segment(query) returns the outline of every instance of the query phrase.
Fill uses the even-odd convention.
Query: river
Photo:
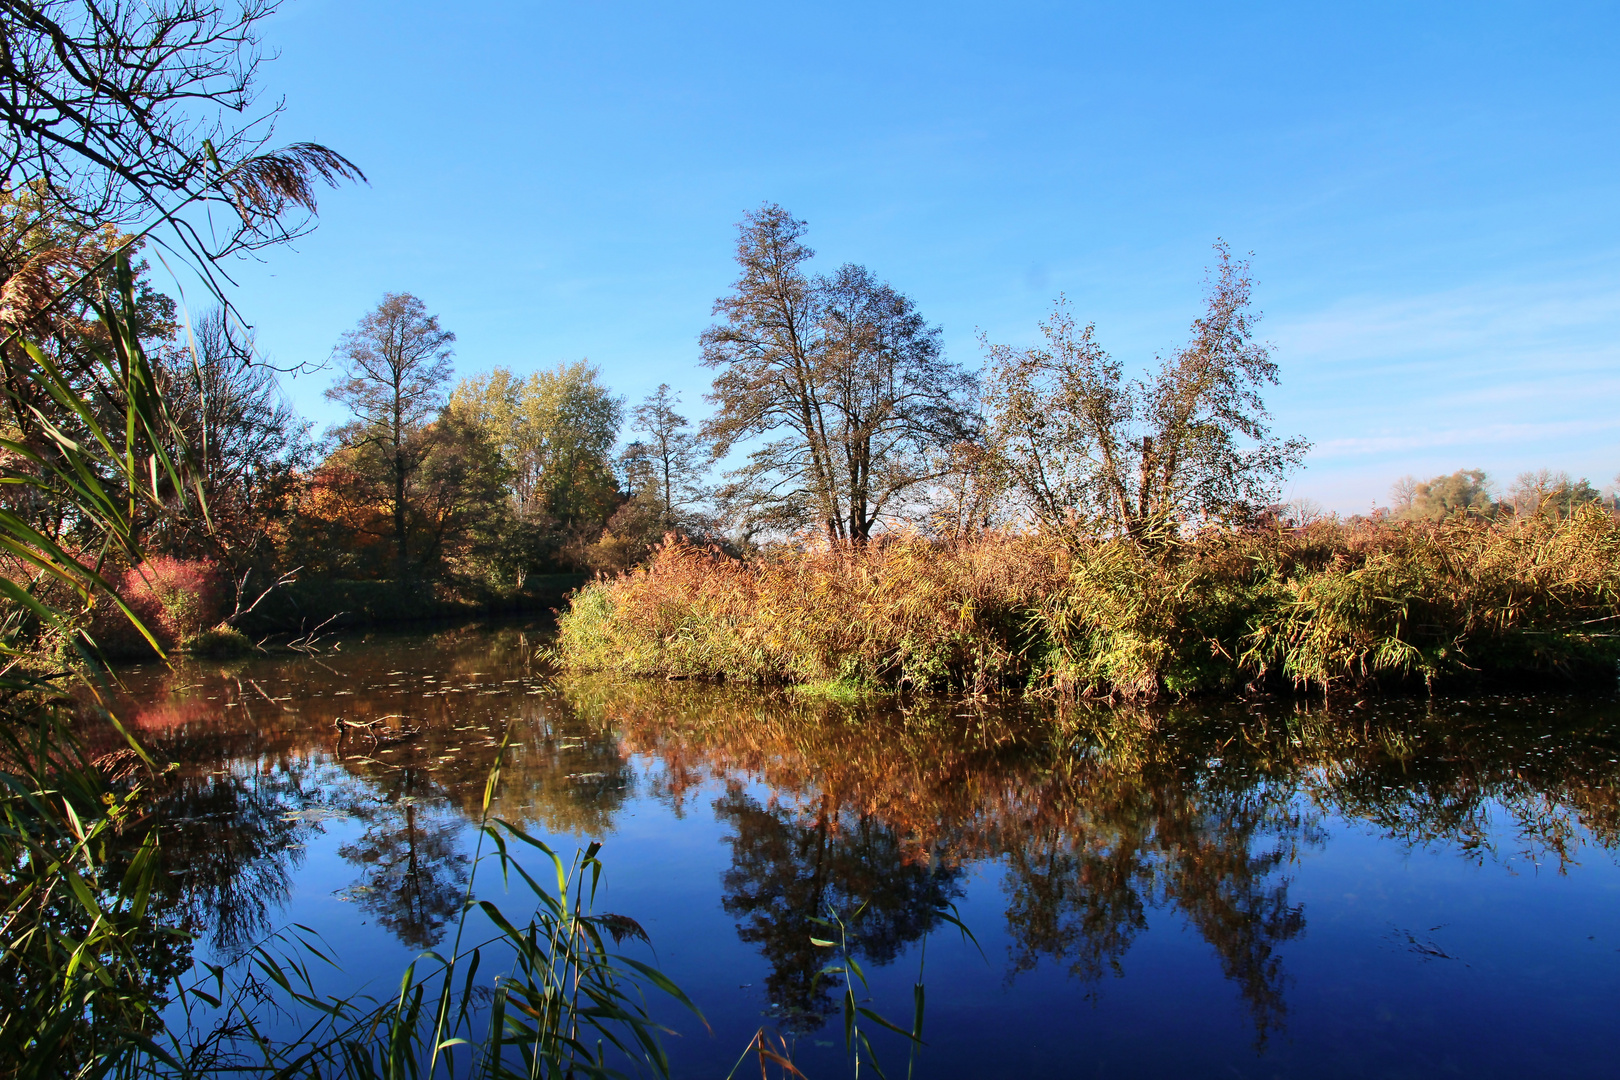
[[[723,1077],[761,1025],[787,1037],[809,1077],[849,1076],[834,983],[814,978],[828,958],[811,917],[833,910],[850,922],[875,1007],[908,1027],[919,968],[928,993],[918,1077],[1614,1076],[1620,990],[1620,705],[1611,697],[1492,695],[1464,700],[1190,703],[1154,710],[883,698],[841,704],[785,691],[560,675],[535,658],[544,636],[519,625],[414,634],[347,635],[336,653],[126,669],[118,711],[153,749],[182,766],[162,799],[165,918],[197,935],[175,962],[231,960],[278,927],[307,926],[332,948],[331,989],[390,991],[413,955],[446,944],[468,883],[485,780],[503,742],[508,746],[492,810],[566,850],[599,839],[606,868],[599,907],[635,918],[652,938],[647,954],[701,1006],[710,1026],[669,1011],[676,1076]],[[905,1051],[892,1038],[878,1045],[891,1076],[905,1071]],[[941,916],[954,911],[973,941]]]

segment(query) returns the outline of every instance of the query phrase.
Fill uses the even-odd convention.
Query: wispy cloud
[[[1463,359],[1487,366],[1530,357],[1558,359],[1585,368],[1613,362],[1620,353],[1620,271],[1607,267],[1597,276],[1553,282],[1475,285],[1397,299],[1369,297],[1339,302],[1325,310],[1275,322],[1270,332],[1290,358],[1328,367],[1365,364],[1405,366],[1426,361]]]
[[[1327,439],[1313,447],[1311,454],[1313,462],[1401,452],[1453,447],[1489,448],[1497,454],[1506,446],[1576,438],[1620,429],[1620,418],[1606,420],[1559,421],[1535,423],[1502,423],[1417,431],[1397,432]]]

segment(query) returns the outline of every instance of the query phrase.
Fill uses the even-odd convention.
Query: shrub
[[[198,657],[225,658],[247,655],[254,651],[254,643],[241,631],[225,623],[221,623],[214,627],[187,638],[182,644],[186,651]]]
[[[208,561],[187,561],[159,555],[146,560],[123,574],[119,592],[124,600],[163,647],[171,648],[199,634],[217,621],[220,598],[220,575],[216,565]]]

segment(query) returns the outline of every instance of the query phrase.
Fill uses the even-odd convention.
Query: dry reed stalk
[[[983,693],[1014,688],[1070,698],[1098,696],[1139,700],[1262,683],[1327,688],[1346,683],[1423,681],[1477,675],[1612,676],[1620,644],[1620,525],[1595,507],[1569,517],[1411,524],[1319,522],[1299,529],[1206,532],[1149,552],[1129,540],[1104,538],[1063,545],[1040,535],[994,533],[943,543],[904,533],[857,548],[777,551],[746,562],[671,540],[644,567],[584,589],[562,620],[558,654],[571,667],[636,675],[775,683],[835,683]]]

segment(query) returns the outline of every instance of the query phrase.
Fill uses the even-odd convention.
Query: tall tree
[[[281,515],[292,484],[292,470],[306,464],[310,449],[307,422],[301,421],[284,400],[274,370],[254,362],[254,345],[221,307],[205,313],[190,331],[188,348],[170,348],[161,353],[159,373],[169,394],[169,406],[191,454],[191,463],[208,508],[207,520],[178,515],[158,523],[169,553],[190,557],[216,555],[238,572],[243,572],[262,554],[271,517]]]
[[[736,259],[742,271],[730,294],[717,300],[713,312],[724,320],[703,333],[703,362],[718,371],[709,398],[719,408],[704,430],[718,457],[741,443],[764,437],[723,494],[752,523],[785,528],[817,524],[830,543],[863,542],[898,501],[930,476],[924,465],[929,453],[962,437],[972,426],[967,404],[975,384],[970,376],[940,358],[938,330],[924,323],[911,301],[857,266],[847,265],[831,278],[808,278],[803,266],[815,253],[802,242],[806,224],[773,203],[748,214],[740,225]]]
[[[704,495],[701,481],[707,457],[701,437],[689,428],[689,419],[675,411],[680,399],[666,383],[661,385],[632,412],[633,430],[646,437],[627,447],[627,472],[642,474],[654,493],[659,527],[666,530],[674,528],[684,520],[688,512]],[[633,477],[629,488],[634,493],[640,486]]]
[[[1097,343],[1093,324],[1078,329],[1062,298],[1042,329],[1045,345],[1021,348],[986,343],[992,369],[986,399],[993,416],[992,442],[1028,509],[1044,528],[1060,532],[1112,530],[1143,540],[1188,523],[1244,514],[1275,500],[1282,478],[1299,463],[1310,444],[1301,438],[1273,438],[1261,390],[1276,383],[1278,370],[1267,346],[1253,339],[1259,315],[1251,309],[1252,282],[1246,262],[1234,262],[1224,241],[1216,243],[1218,266],[1208,283],[1205,314],[1193,323],[1190,343],[1161,362],[1151,379],[1126,380],[1123,367]]]
[[[977,425],[967,406],[978,397],[977,378],[942,358],[939,329],[928,325],[910,300],[860,266],[845,263],[831,278],[817,278],[815,288],[821,298],[825,348],[820,372],[833,423],[826,433],[837,491],[834,502],[842,507],[843,537],[858,542],[868,539],[881,516],[925,481],[938,477],[935,452],[976,436]]]
[[[428,452],[428,445],[417,436],[444,403],[444,388],[450,377],[453,333],[443,329],[418,298],[406,293],[388,293],[376,309],[362,318],[356,328],[346,333],[334,353],[342,368],[341,379],[327,391],[327,397],[347,406],[355,419],[339,430],[339,437],[347,446],[371,448],[379,453],[390,482],[396,572],[402,577],[408,573],[409,520],[406,487]]]

